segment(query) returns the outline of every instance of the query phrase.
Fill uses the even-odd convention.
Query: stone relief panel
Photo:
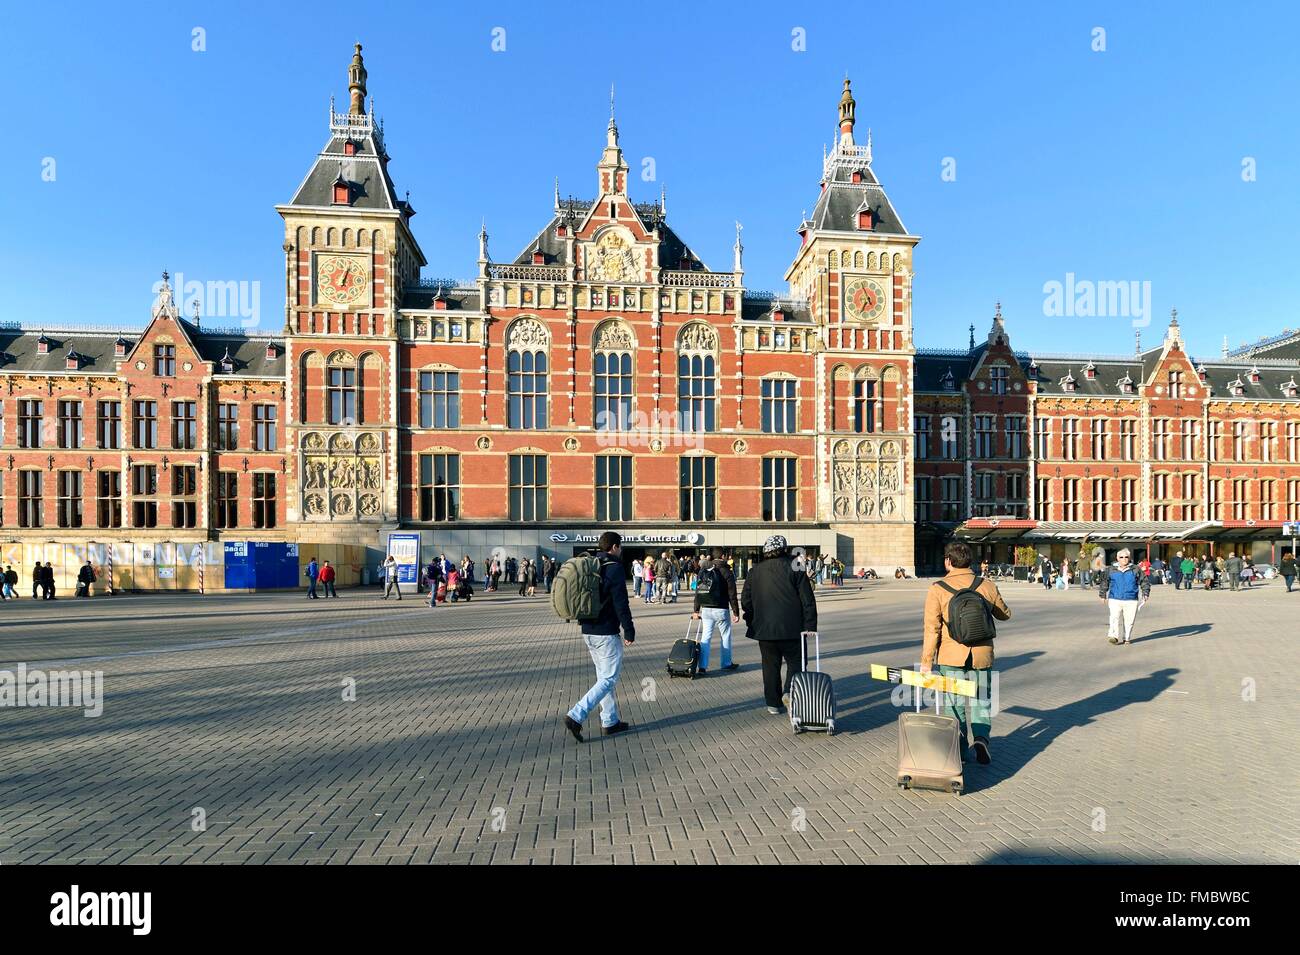
[[[382,520],[383,481],[382,436],[372,432],[339,431],[327,436],[317,432],[305,433],[299,441],[302,513],[307,520],[325,521],[335,519],[360,520]]]
[[[855,442],[840,439],[832,447],[832,510],[834,519],[866,521],[889,521],[902,519],[905,502],[902,485],[904,471],[900,444],[895,441],[862,440]]]

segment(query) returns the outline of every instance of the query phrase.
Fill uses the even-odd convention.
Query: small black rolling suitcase
[[[801,633],[803,670],[792,677],[789,686],[789,712],[794,733],[798,734],[808,730],[824,731],[828,736],[835,733],[835,712],[833,686],[829,675],[820,671],[820,633],[812,632],[816,647],[816,670],[807,670],[807,643],[808,633]]]
[[[666,668],[671,678],[682,676],[694,679],[698,671],[700,651],[700,645],[698,639],[698,630],[695,638],[692,637],[692,621],[688,620],[686,637],[675,642],[668,656]]]

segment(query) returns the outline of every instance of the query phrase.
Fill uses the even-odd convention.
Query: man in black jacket
[[[91,588],[96,580],[94,568],[90,560],[87,560],[85,564],[80,569],[78,577],[79,586],[77,592],[78,597],[91,597]]]
[[[583,742],[582,725],[589,714],[599,703],[604,736],[614,735],[628,730],[630,725],[620,719],[615,692],[621,669],[624,646],[631,646],[635,639],[635,628],[629,605],[624,567],[621,558],[621,536],[612,530],[601,535],[597,557],[601,564],[600,613],[594,620],[580,620],[582,634],[596,669],[596,682],[565,717],[565,725],[578,742]],[[618,639],[621,624],[623,640]]]
[[[51,562],[47,561],[42,572],[46,600],[52,600],[57,599],[55,592],[56,588],[54,571]]]
[[[765,699],[768,712],[775,715],[782,713],[791,677],[802,669],[801,633],[817,631],[817,615],[815,597],[803,564],[791,559],[787,541],[782,535],[767,538],[762,550],[763,559],[747,576],[741,597],[741,606],[747,626],[746,637],[760,641]],[[786,681],[781,681],[781,664],[784,659],[786,666]]]
[[[40,599],[45,596],[44,568],[38,560],[34,565],[32,571],[32,595],[33,599]],[[38,589],[40,593],[38,597]]]
[[[726,562],[724,549],[715,547],[712,551],[712,558],[703,564],[697,579],[698,585],[694,598],[693,619],[701,619],[700,652],[697,676],[705,675],[709,663],[712,634],[715,628],[719,633],[721,645],[721,670],[735,670],[740,666],[732,661],[732,623],[740,620],[735,577]]]

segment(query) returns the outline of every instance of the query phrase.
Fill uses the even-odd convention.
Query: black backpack
[[[715,567],[709,566],[700,570],[697,577],[697,593],[703,597],[706,593],[709,600],[716,603],[724,600],[725,595],[723,591],[725,584],[723,576]]]
[[[991,642],[996,637],[996,627],[989,602],[977,590],[983,579],[977,575],[970,586],[959,591],[943,581],[936,582],[953,595],[948,605],[946,622],[949,638],[964,646],[980,645]]]

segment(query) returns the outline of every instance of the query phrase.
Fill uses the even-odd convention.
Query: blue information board
[[[229,589],[290,589],[301,586],[298,549],[297,543],[271,542],[229,542],[224,543],[225,586]]]
[[[398,566],[398,582],[414,584],[419,580],[421,537],[417,531],[412,533],[389,533],[388,538],[388,546],[387,553],[394,557]]]

